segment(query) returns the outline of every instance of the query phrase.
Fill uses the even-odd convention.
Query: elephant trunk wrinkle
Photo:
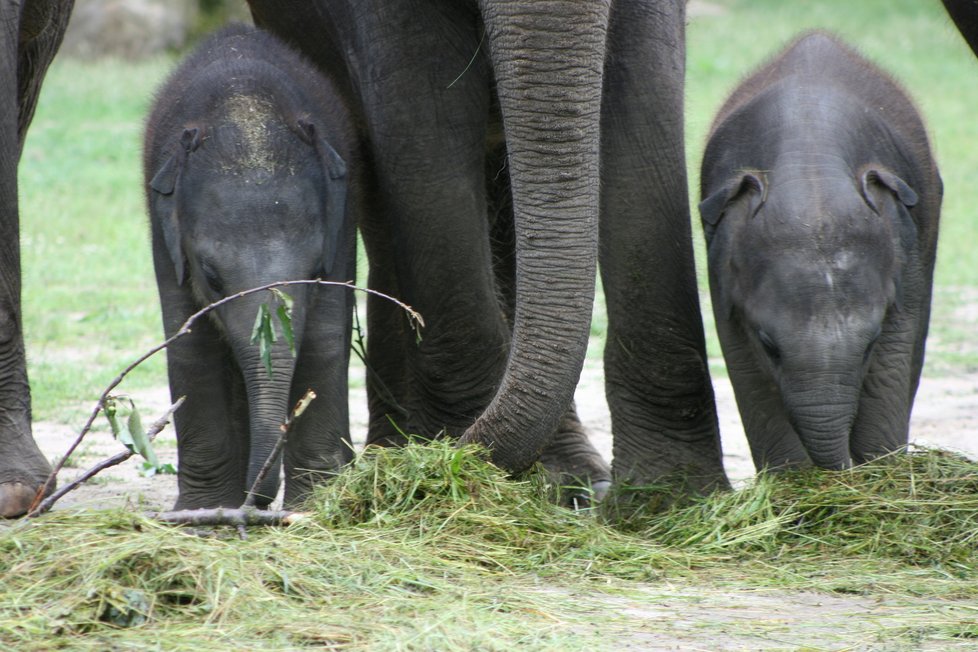
[[[499,389],[482,416],[466,432],[462,439],[491,446],[495,463],[514,472],[529,466],[549,441],[572,397],[583,363],[588,338],[596,268],[599,168],[597,159],[605,50],[609,16],[609,2],[542,1],[529,4],[480,2],[498,84],[498,96],[506,134],[513,203],[516,249],[516,299],[511,350]],[[532,52],[527,52],[526,42],[536,42]],[[563,281],[556,285],[549,281],[556,276]]]
[[[273,450],[282,432],[282,428],[288,415],[290,390],[295,369],[295,363],[287,346],[282,341],[273,345],[271,357],[271,377],[267,371],[257,352],[257,345],[250,345],[250,349],[239,355],[243,372],[249,407],[250,443],[246,489],[250,489],[261,468]],[[280,459],[274,461],[273,470],[257,490],[260,499],[255,503],[261,506],[274,500],[278,492]]]

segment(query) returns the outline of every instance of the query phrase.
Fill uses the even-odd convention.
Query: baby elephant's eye
[[[771,360],[773,362],[777,364],[781,359],[781,354],[780,350],[771,337],[763,330],[758,330],[757,333],[758,338],[765,352]]]
[[[223,294],[224,287],[219,275],[211,265],[205,261],[203,261],[200,266],[205,280],[210,289],[216,294],[221,295]]]

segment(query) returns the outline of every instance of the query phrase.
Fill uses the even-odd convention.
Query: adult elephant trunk
[[[494,463],[513,472],[524,469],[535,461],[571,400],[583,363],[589,333],[596,264],[599,172],[600,108],[609,4],[608,0],[535,0],[531,2],[479,0],[492,60],[508,150],[516,237],[516,302],[511,349],[502,383],[487,409],[462,437],[462,442],[480,442],[490,447]]]
[[[262,303],[268,297],[260,293],[242,298],[228,305],[229,310],[221,317],[229,327],[229,339],[244,380],[249,412],[249,445],[246,490],[251,489],[260,470],[272,452],[282,432],[281,428],[288,416],[291,386],[295,370],[295,359],[284,337],[280,336],[271,348],[271,374],[263,362],[258,343],[251,343],[251,328]],[[256,505],[265,508],[278,494],[281,458],[280,454],[272,463],[271,470],[256,490]],[[305,291],[292,292],[295,301],[292,324],[296,342],[301,342],[303,327],[303,314],[300,310]]]
[[[803,377],[790,375],[781,381],[781,393],[791,423],[813,463],[820,468],[837,470],[851,467],[850,435],[859,405],[861,374],[829,369],[821,369],[816,371],[807,370]]]

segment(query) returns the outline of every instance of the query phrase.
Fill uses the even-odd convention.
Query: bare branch
[[[105,469],[118,465],[132,457],[136,453],[132,450],[126,449],[95,464],[74,480],[50,495],[29,512],[28,516],[33,517],[38,516],[50,510],[58,500],[68,493],[74,490]],[[151,442],[166,427],[172,415],[183,403],[186,397],[180,397],[175,403],[171,405],[159,419],[153,423],[147,431],[147,437]]]
[[[147,513],[147,517],[169,524],[200,526],[211,526],[224,525],[236,527],[290,525],[309,517],[305,513],[282,510],[260,510],[254,507],[244,507],[240,508],[224,508],[155,512]]]
[[[267,475],[285,444],[294,423],[305,411],[309,405],[316,397],[315,391],[309,389],[296,404],[287,420],[281,427],[281,433],[273,449],[263,464],[246,496],[242,508],[253,508],[255,502],[257,490]]]
[[[350,282],[325,281],[317,279],[274,282],[240,292],[208,305],[189,317],[173,335],[135,360],[113,379],[101,394],[88,419],[74,441],[52,470],[45,482],[38,490],[28,512],[28,516],[36,515],[45,495],[53,484],[64,463],[77,448],[91,429],[98,415],[104,408],[106,400],[112,391],[137,367],[160,351],[165,349],[176,340],[191,332],[191,327],[199,318],[225,304],[245,296],[276,288],[297,285],[315,285],[343,287],[373,295],[391,301],[407,312],[414,328],[424,327],[424,321],[421,315],[410,306],[391,296],[368,288],[359,287]]]

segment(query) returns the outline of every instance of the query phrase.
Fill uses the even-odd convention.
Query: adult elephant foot
[[[14,518],[26,514],[38,490],[44,483],[51,471],[51,467],[35,446],[31,445],[33,452],[26,454],[17,448],[0,447],[4,451],[0,455],[0,518]],[[49,494],[54,488],[54,482],[48,489]]]
[[[27,413],[22,410],[18,413],[11,410],[5,411],[0,408],[0,415],[5,415],[9,426],[0,430],[0,518],[12,518],[24,515],[29,508],[37,491],[43,484],[51,472],[51,466],[36,444],[31,434]],[[47,490],[53,491],[54,483]]]
[[[591,443],[587,433],[577,417],[575,409],[572,405],[562,418],[556,434],[550,444],[545,448],[540,457],[540,461],[547,470],[557,481],[560,487],[560,499],[562,504],[577,509],[587,508],[603,499],[611,487],[611,469],[609,465]]]
[[[0,518],[14,518],[26,514],[35,496],[40,484],[25,484],[21,482],[0,483]]]

